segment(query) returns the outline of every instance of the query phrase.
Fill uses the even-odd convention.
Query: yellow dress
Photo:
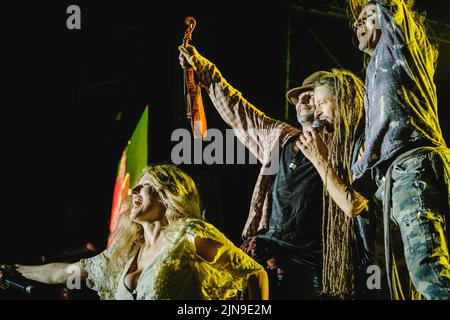
[[[202,220],[196,219],[183,219],[170,227],[164,236],[164,243],[160,252],[148,267],[142,271],[135,291],[131,293],[124,284],[124,278],[135,256],[132,256],[124,266],[121,272],[108,278],[104,271],[109,259],[109,248],[93,258],[81,260],[81,264],[88,273],[87,285],[98,292],[101,299],[131,300],[135,296],[137,300],[186,299],[202,300],[207,299],[218,299],[222,300],[235,298],[237,294],[245,288],[249,276],[263,268],[229,240],[214,226]],[[195,243],[195,237],[207,238],[217,241],[223,245],[218,251],[213,261],[209,262],[197,254]]]

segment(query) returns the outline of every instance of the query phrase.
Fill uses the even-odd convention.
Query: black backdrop
[[[293,86],[313,71],[337,67],[336,62],[362,76],[362,56],[352,45],[352,35],[346,21],[328,16],[309,14],[289,6],[287,1],[229,1],[225,2],[193,1],[186,3],[175,1],[63,2],[56,3],[18,4],[4,11],[7,32],[3,38],[3,93],[2,113],[3,158],[0,262],[38,263],[40,255],[50,256],[93,242],[100,250],[105,244],[114,181],[120,154],[146,104],[150,107],[149,157],[151,163],[170,162],[170,150],[175,144],[169,140],[175,128],[188,128],[182,101],[181,70],[178,64],[178,49],[185,29],[184,16],[193,15],[198,23],[192,42],[204,56],[215,62],[224,76],[252,102],[267,114],[275,118],[284,119],[285,100],[287,31],[290,27],[291,67],[289,77]],[[247,214],[254,184],[259,170],[259,165],[184,165],[184,169],[194,177],[201,193],[207,218],[215,224],[238,245]],[[450,95],[447,84],[450,79],[450,44],[442,42],[436,78],[440,108],[440,119],[447,141],[450,128],[448,123]],[[429,18],[449,24],[447,0],[418,1],[418,6],[428,11]],[[82,30],[73,31],[66,29],[66,7],[71,4],[80,5],[82,15]],[[209,127],[224,130],[226,126],[215,111],[204,93]],[[321,10],[321,5],[335,4],[337,1],[299,1],[289,3]],[[295,124],[295,116],[291,109],[288,121]],[[334,60],[324,49],[323,44],[332,53]]]

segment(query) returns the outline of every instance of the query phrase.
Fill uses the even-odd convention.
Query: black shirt
[[[266,233],[258,235],[258,237],[270,240],[284,247],[301,263],[316,268],[321,268],[322,262],[322,245],[323,184],[319,174],[311,162],[302,154],[300,156],[300,164],[294,172],[289,166],[294,156],[293,145],[295,139],[293,138],[281,149],[280,166],[271,189],[272,203],[272,208],[269,223],[269,228]]]

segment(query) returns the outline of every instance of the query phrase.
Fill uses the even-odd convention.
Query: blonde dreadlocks
[[[316,86],[327,86],[333,94],[337,108],[335,115],[333,133],[326,135],[324,139],[329,149],[328,166],[332,168],[348,187],[352,182],[351,165],[354,146],[363,126],[362,122],[364,111],[364,86],[361,80],[349,71],[333,69],[330,74],[318,80]],[[338,298],[344,298],[351,297],[355,292],[355,274],[357,270],[357,263],[360,259],[358,253],[356,233],[354,220],[345,216],[343,212],[333,200],[327,191],[327,186],[325,185],[323,196],[323,227],[322,231],[323,245],[323,293]],[[346,191],[353,201],[355,195],[349,186]]]

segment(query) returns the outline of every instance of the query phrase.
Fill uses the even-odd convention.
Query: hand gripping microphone
[[[291,161],[289,165],[289,169],[293,171],[295,171],[298,167],[300,165],[301,155],[301,150],[298,150]],[[314,120],[312,124],[312,128],[314,128],[318,130],[319,132],[324,128],[326,124],[325,121],[316,119],[318,120]]]

